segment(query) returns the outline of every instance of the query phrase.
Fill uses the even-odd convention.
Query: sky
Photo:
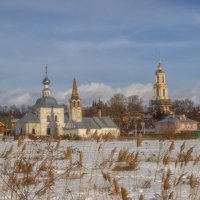
[[[194,0],[78,0],[0,0],[0,105],[13,105],[32,104],[41,96],[42,84],[46,64],[48,68],[48,75],[51,81],[51,87],[53,94],[60,103],[68,102],[74,77],[76,78],[79,88],[79,92],[84,104],[88,105],[94,100],[100,98],[106,102],[114,93],[121,93],[127,96],[137,95],[144,99],[146,105],[152,97],[153,85],[155,81],[155,73],[160,56],[166,73],[169,90],[171,100],[189,98],[199,105],[200,99],[200,82],[199,77],[200,67],[200,1]]]

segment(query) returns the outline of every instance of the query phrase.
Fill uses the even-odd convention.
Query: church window
[[[50,122],[50,116],[48,114],[47,118],[47,122]]]
[[[55,116],[55,120],[57,123],[58,119],[57,115],[55,115]]]
[[[165,89],[163,89],[163,96],[166,96],[165,91]]]
[[[80,105],[80,101],[78,101],[77,104],[78,108]]]
[[[157,96],[159,96],[159,88],[156,89]]]
[[[77,106],[76,105],[76,102],[74,100],[73,102],[73,107]]]
[[[32,134],[35,134],[35,129],[33,127],[32,132]]]
[[[157,76],[157,83],[159,83],[159,76]]]
[[[164,77],[163,75],[162,77],[162,83],[164,83],[165,82]]]

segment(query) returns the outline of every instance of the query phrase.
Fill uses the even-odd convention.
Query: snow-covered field
[[[200,140],[174,141],[145,140],[139,145],[135,140],[117,141],[69,141],[65,140],[57,142],[31,141],[25,141],[22,143],[19,141],[0,143],[0,199],[63,199],[85,199],[89,200],[96,199],[121,199],[125,200],[132,199],[178,199],[182,200],[187,199],[199,199],[200,173]]]

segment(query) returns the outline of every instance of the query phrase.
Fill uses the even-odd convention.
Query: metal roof
[[[17,121],[17,123],[40,123],[39,119],[38,118],[35,114],[31,113],[27,113],[26,115]]]
[[[170,115],[166,116],[163,120],[156,122],[156,124],[161,123],[165,123],[168,122],[166,123],[172,122],[170,123],[182,122],[197,123],[197,122],[188,118],[184,115]]]
[[[51,107],[55,108],[59,108],[63,107],[59,105],[58,104],[55,98],[48,96],[44,97],[42,97],[38,99],[37,100],[34,106],[33,107],[34,109],[39,108],[51,108]]]
[[[76,127],[77,128],[82,129],[86,129],[90,127],[92,129],[110,128],[118,128],[118,126],[114,123],[110,117],[94,117],[90,118],[86,117],[82,119],[82,122],[74,122]]]

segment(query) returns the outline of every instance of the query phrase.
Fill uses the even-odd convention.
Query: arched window
[[[157,96],[161,96],[159,94],[159,88],[156,89]]]
[[[162,76],[162,83],[166,82],[165,81],[164,76]]]
[[[163,96],[166,96],[165,89],[163,89]]]
[[[157,76],[157,83],[159,83],[159,76]]]
[[[35,129],[33,127],[32,132],[32,134],[35,134]]]
[[[50,116],[48,114],[47,118],[47,122],[50,122]]]
[[[80,101],[77,101],[77,106],[80,107]]]
[[[76,102],[74,100],[73,102],[73,107],[77,106],[76,105]]]
[[[57,115],[55,115],[55,116],[55,120],[57,123],[58,119]]]

